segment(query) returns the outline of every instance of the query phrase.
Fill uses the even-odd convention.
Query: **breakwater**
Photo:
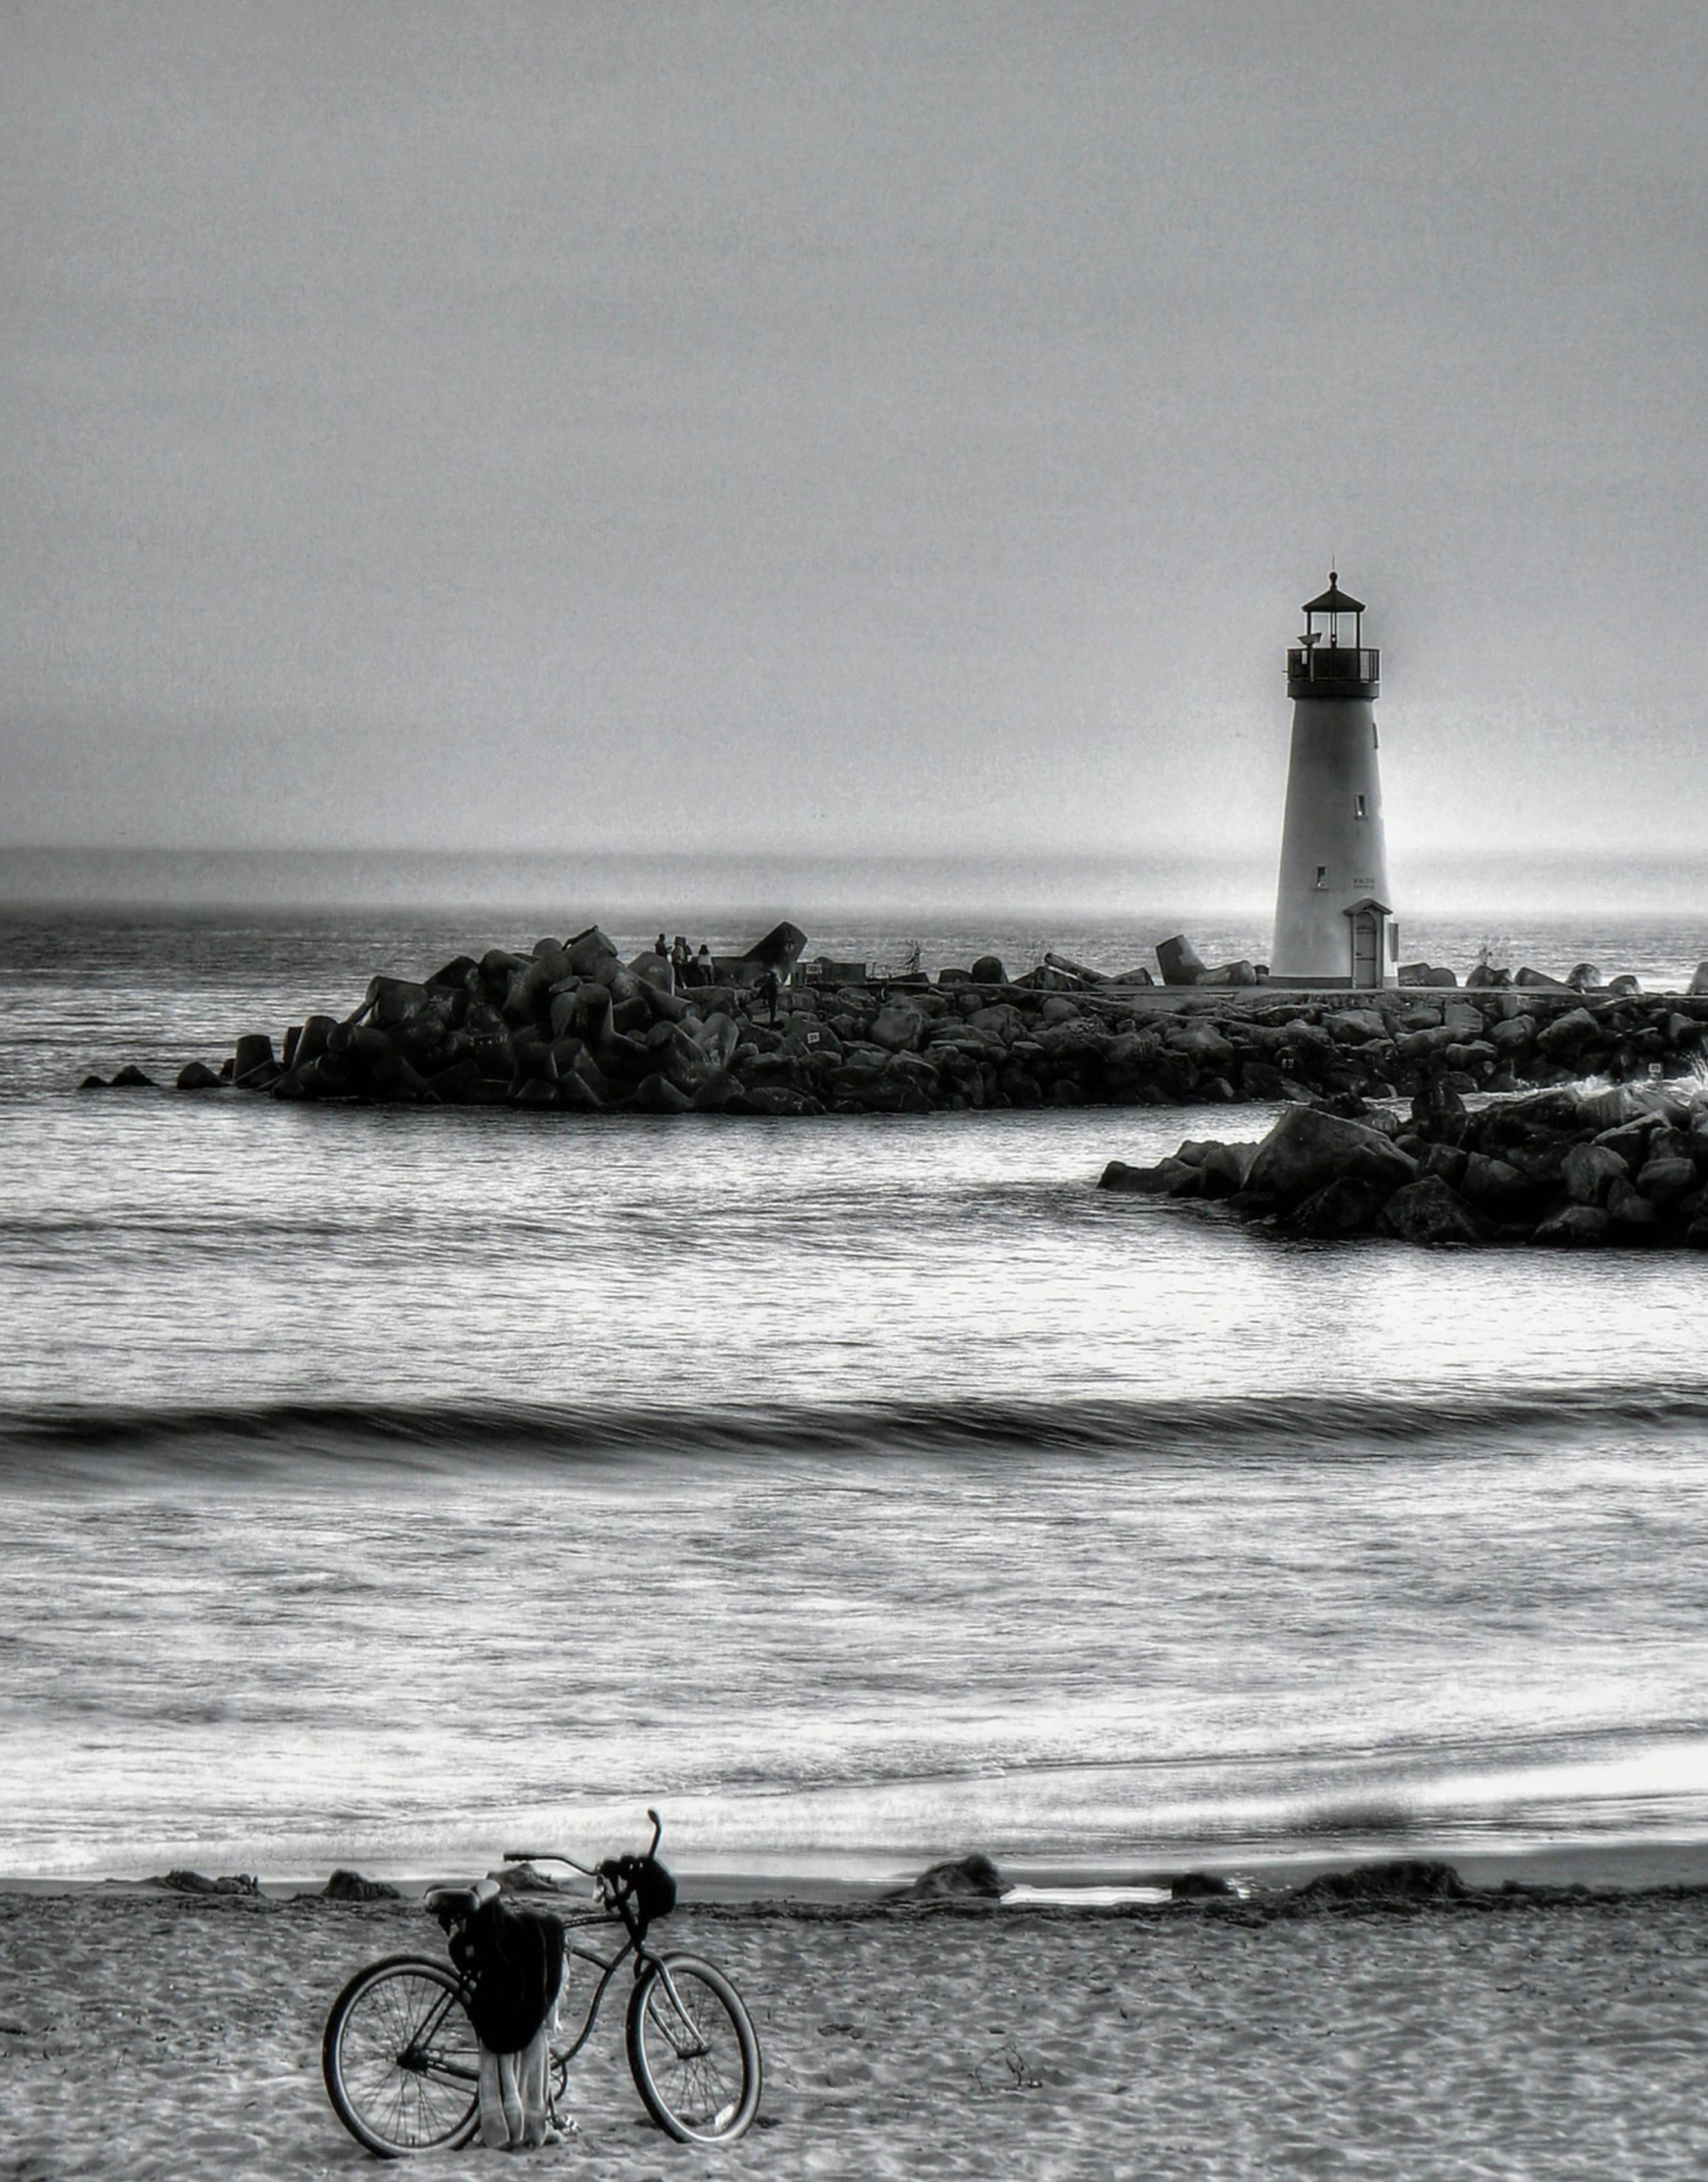
[[[1258,1144],[1184,1142],[1173,1155],[1147,1169],[1112,1161],[1101,1177],[1101,1188],[1225,1202],[1237,1216],[1324,1239],[1379,1235],[1421,1244],[1534,1243],[1578,1248],[1616,1244],[1708,1249],[1708,1080],[1693,1087],[1619,1084],[1594,1092],[1567,1088],[1467,1110],[1458,1099],[1417,1096],[1410,1116],[1372,1110],[1356,1120],[1314,1106],[1292,1107]]]
[[[995,963],[913,978],[785,983],[805,938],[785,926],[739,958],[720,958],[709,981],[685,983],[668,958],[647,953],[624,962],[601,931],[454,960],[419,981],[377,975],[347,1015],[313,1015],[281,1032],[247,1031],[224,1057],[187,1061],[176,1081],[186,1092],[235,1088],[282,1099],[512,1106],[541,1111],[815,1115],[825,1112],[922,1112],[988,1108],[1460,1097],[1563,1084],[1597,1073],[1621,1082],[1677,1074],[1696,1064],[1708,1027],[1708,998],[1511,985],[1470,990],[1405,988],[1361,994],[1286,993],[1266,984],[1162,987],[1098,981],[1048,961],[1011,983]],[[147,1086],[144,1072],[127,1066],[109,1081],[122,1088]]]

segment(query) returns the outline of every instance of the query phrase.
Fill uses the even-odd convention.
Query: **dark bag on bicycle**
[[[673,1875],[652,1855],[627,1855],[617,1860],[616,1870],[618,1881],[629,1894],[635,1913],[643,1924],[671,1914],[677,1903],[677,1886]]]
[[[496,2053],[518,2052],[532,2041],[548,2016],[562,1985],[565,1958],[564,1929],[557,1918],[544,1912],[513,1908],[501,1898],[483,1902],[462,1924],[451,1942],[452,1958],[472,1984],[466,2010],[480,2045]]]

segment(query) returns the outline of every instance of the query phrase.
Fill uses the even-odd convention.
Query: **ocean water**
[[[518,1836],[599,1852],[636,1837],[654,1803],[683,1870],[871,1874],[979,1847],[1012,1864],[1137,1873],[1190,1857],[1708,1839],[1708,1413],[1701,1265],[1691,1258],[1464,1256],[1284,1240],[1092,1187],[1107,1158],[1150,1159],[1206,1124],[1203,1111],[1106,1110],[771,1121],[291,1108],[234,1097],[75,1094],[86,1068],[219,1057],[235,1033],[353,1005],[372,969],[420,972],[460,948],[532,939],[535,927],[447,913],[52,910],[0,917],[0,1873],[134,1875],[179,1864],[280,1875],[479,1869]],[[918,938],[928,962],[1047,944],[1108,966],[1141,958],[1157,920],[1029,928],[824,917],[814,945],[875,960]],[[1675,977],[1700,952],[1692,928],[1662,922],[1600,931],[1533,921],[1526,955]],[[1467,959],[1484,934],[1442,921],[1418,951]],[[1198,921],[1217,952],[1255,952],[1260,930]],[[1240,1108],[1214,1125],[1256,1135],[1269,1116]]]

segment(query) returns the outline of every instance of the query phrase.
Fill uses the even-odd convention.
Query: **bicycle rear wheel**
[[[643,2103],[656,2123],[675,2140],[685,2142],[728,2143],[745,2134],[757,2113],[762,2083],[757,2036],[738,1991],[717,1967],[698,1958],[679,1954],[657,1958],[636,1980],[625,2020],[629,2067]]]
[[[479,2120],[479,2052],[474,2033],[458,1998],[459,1981],[447,1968],[430,1959],[396,1956],[371,1964],[352,1978],[332,2006],[323,2038],[323,2074],[331,2105],[347,2129],[368,2151],[385,2158],[465,2144],[474,2136]]]

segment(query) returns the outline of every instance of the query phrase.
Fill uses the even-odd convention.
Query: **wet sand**
[[[744,1990],[760,2030],[767,2073],[760,2127],[722,2154],[676,2146],[646,2124],[621,2057],[621,2013],[609,2008],[572,2085],[579,2131],[565,2146],[527,2155],[537,2171],[632,2181],[701,2172],[779,2176],[1274,2177],[1697,2177],[1708,2171],[1708,1891],[1681,1890],[1540,1902],[1491,1893],[1431,1908],[1281,1912],[1249,1902],[1126,1912],[770,1904],[705,1906],[679,1913],[657,1936],[720,1961]],[[88,1890],[0,1896],[0,2174],[14,2182],[75,2177],[353,2176],[373,2169],[332,2115],[319,2080],[319,2037],[327,2007],[348,1974],[382,1953],[439,1951],[436,1930],[413,1902],[355,1906]],[[422,2171],[446,2179],[494,2174],[502,2155],[475,2150],[429,2157]]]

